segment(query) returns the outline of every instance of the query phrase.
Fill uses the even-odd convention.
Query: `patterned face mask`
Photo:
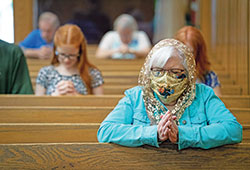
[[[170,104],[173,102],[177,101],[177,100],[188,86],[188,80],[184,70],[176,69],[169,70],[167,71],[162,69],[160,70],[151,69],[151,73],[150,77],[151,81],[150,86],[151,84],[151,89],[154,91],[159,98],[163,104]]]
[[[162,96],[160,100],[165,100],[166,95],[166,102],[172,101],[176,101],[175,98],[177,98],[177,102],[170,111],[172,115],[177,115],[176,123],[179,124],[179,120],[182,116],[186,108],[191,105],[195,97],[195,61],[192,52],[182,43],[174,39],[164,39],[159,42],[152,48],[145,61],[141,69],[138,80],[138,84],[143,88],[143,99],[148,117],[149,117],[152,125],[160,123],[160,117],[165,114],[168,110],[161,104],[164,103],[156,99],[155,95]],[[153,72],[151,60],[153,55],[160,49],[167,46],[174,47],[178,52],[184,55],[179,57],[181,57],[186,65],[184,75],[177,73],[177,77],[173,75],[174,71],[159,69],[158,72]],[[175,95],[174,99],[169,99]],[[165,76],[166,71],[169,73]],[[166,78],[160,78],[164,76]],[[159,87],[167,87],[165,88],[161,88]],[[172,92],[173,94],[168,95]]]

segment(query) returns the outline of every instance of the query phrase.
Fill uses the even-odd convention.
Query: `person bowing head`
[[[140,72],[138,82],[140,85],[125,91],[125,97],[120,100],[118,104],[110,114],[105,119],[100,126],[97,136],[100,143],[106,142],[115,143],[126,146],[134,147],[148,144],[159,148],[162,142],[168,142],[178,146],[179,150],[190,147],[195,147],[207,149],[227,144],[239,143],[242,139],[242,126],[238,123],[236,119],[225,106],[223,102],[217,97],[211,88],[203,84],[196,84],[195,61],[191,51],[185,44],[173,39],[165,39],[156,44],[148,55]]]
[[[103,86],[104,81],[101,72],[97,68],[88,61],[86,49],[87,45],[84,35],[79,27],[75,25],[71,24],[67,24],[62,26],[56,31],[54,39],[53,56],[52,61],[50,66],[46,66],[42,68],[38,74],[36,81],[36,95],[50,95],[54,96],[67,95],[76,95],[83,94],[81,95],[92,94],[99,95],[103,94]]]

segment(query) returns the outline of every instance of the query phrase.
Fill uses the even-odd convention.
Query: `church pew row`
[[[104,80],[104,82],[107,82],[107,85],[131,85],[133,86],[137,84],[139,72],[135,71],[106,71],[102,73]],[[231,78],[227,76],[229,75],[225,75],[220,77],[222,87],[233,86],[239,87],[241,85],[235,85],[235,82],[230,79]],[[34,86],[38,73],[34,72],[30,72],[31,80],[33,84]],[[240,88],[238,88],[238,89],[236,92],[232,91],[230,94],[241,94],[242,89]],[[120,81],[118,80],[123,79],[123,81]],[[127,81],[125,84],[124,81]],[[226,93],[224,94],[228,94],[229,93]],[[240,91],[240,93],[237,92]]]
[[[89,50],[88,53],[88,59],[89,61],[97,66],[102,65],[122,65],[140,65],[142,66],[145,60],[145,58],[137,59],[99,59],[95,57],[95,50]],[[41,66],[49,65],[51,61],[50,59],[48,60],[41,60],[29,58],[27,60],[28,65],[43,65]],[[213,70],[222,71],[226,70],[224,69],[226,68],[222,67],[219,63],[218,65],[217,62],[213,62],[212,67]]]
[[[96,66],[105,65],[141,65],[141,67],[144,62],[144,59],[131,60],[131,59],[126,60],[126,59],[117,60],[107,59],[97,59],[94,57],[89,57],[89,61]],[[50,65],[51,61],[52,60],[43,60],[31,59],[27,59],[27,63],[29,67],[30,65],[39,66],[43,66]]]
[[[137,85],[128,84],[124,85],[110,84],[104,84],[104,94],[107,95],[120,95],[124,94],[125,90],[126,90],[135,86]],[[222,86],[221,89],[223,95],[242,95],[242,87],[238,85],[224,85],[226,86]],[[34,91],[35,89],[35,83],[32,84]],[[34,79],[33,83],[35,81]],[[105,82],[105,79],[104,80]]]
[[[132,65],[134,66],[128,65],[106,65],[108,66],[103,66],[97,67],[103,72],[104,76],[103,74],[104,78],[106,75],[106,78],[112,76],[110,73],[104,73],[107,72],[111,72],[109,71],[116,72],[118,73],[114,74],[113,75],[114,77],[115,75],[117,79],[118,78],[117,75],[118,74],[121,72],[129,72],[128,75],[129,75],[134,78],[133,79],[136,84],[138,77],[138,76],[141,66],[139,65]],[[225,84],[235,84],[235,81],[231,80],[228,75],[224,74],[226,73],[224,72],[220,75],[219,73],[219,78],[222,85]],[[41,67],[33,66],[29,66],[29,70],[31,75],[31,77],[35,79],[38,74],[38,70],[39,71]],[[114,83],[118,83],[121,81],[116,81]],[[109,79],[107,82],[108,83],[110,83]],[[131,75],[132,73],[131,72],[136,72]],[[125,74],[121,73],[123,74],[121,76]]]
[[[102,71],[102,72],[106,72],[111,71],[119,72],[124,71],[122,72],[132,71],[137,73],[137,75],[140,71],[142,66],[142,64],[137,64],[138,63],[134,64],[110,64],[106,65],[102,64],[98,65],[98,69]],[[29,71],[37,75],[38,71],[44,66],[38,65],[29,65]],[[222,77],[228,77],[228,73],[227,75],[226,72],[222,70],[217,72],[219,76],[219,78]]]
[[[115,77],[115,76],[118,77],[123,76],[138,77],[140,71],[140,67],[136,66],[130,66],[132,65],[127,66],[121,65],[108,65],[106,66],[102,66],[99,68],[102,73],[103,76],[110,77],[110,76]],[[230,78],[229,74],[225,73],[227,72],[221,71],[223,72],[217,72],[218,75],[220,79],[226,79]],[[39,71],[41,67],[37,67],[37,68],[35,71],[31,66],[30,75],[32,78],[37,76]]]
[[[178,151],[176,145],[170,144],[162,144],[160,148],[153,147],[145,145],[145,146],[135,148],[125,147],[113,144],[87,143],[61,143],[63,144],[53,143],[46,144],[38,143],[33,144],[10,144],[0,145],[0,169],[82,169],[159,169],[184,169],[188,170],[201,169],[237,169],[241,170],[250,168],[250,163],[249,159],[250,155],[250,143],[245,143],[228,145],[207,150],[195,148],[191,148]]]
[[[101,95],[97,96],[93,95],[71,96],[45,96],[25,95],[0,95],[0,106],[86,106],[99,107],[103,106],[107,107],[110,106],[114,107],[118,102],[124,95]],[[248,101],[247,96],[243,99],[240,95],[239,97],[245,102],[244,106],[248,106],[246,105],[247,99]],[[229,98],[230,102],[234,101]]]
[[[0,123],[0,144],[23,143],[49,143],[80,142],[97,142],[97,132],[100,125],[99,123]],[[243,125],[243,143],[250,143],[250,125]]]
[[[0,106],[90,106],[97,107],[106,106],[104,107],[112,106],[110,107],[115,106],[118,102],[124,95],[105,95],[97,96],[93,95],[75,96],[45,96],[23,95],[0,95]],[[240,108],[250,108],[250,96],[244,95],[224,95],[219,98],[225,103],[225,105],[229,108],[235,107]]]
[[[11,143],[29,143],[46,142],[50,143],[57,142],[92,142],[96,141],[96,136],[97,130],[100,124],[107,115],[112,111],[113,107],[43,107],[38,107],[4,106],[0,106],[0,143],[4,144]],[[243,126],[243,142],[250,142],[250,108],[230,108],[231,112],[235,115],[237,119]]]
[[[138,83],[138,76],[133,76],[129,77],[125,76],[117,77],[118,76],[113,77],[111,76],[107,77],[108,76],[104,77],[104,81],[105,85],[131,85],[136,86]],[[232,80],[228,78],[223,78],[225,79],[220,79],[220,82],[222,86],[227,85],[225,86],[230,85],[234,85],[236,84],[235,81]],[[32,79],[31,79],[33,87],[35,87],[36,81],[36,77],[32,77]]]
[[[104,94],[110,95],[119,94],[119,95],[124,94],[124,91],[134,86],[132,85],[104,85]],[[237,85],[224,85],[226,86],[222,86],[221,89],[223,95],[242,95],[242,90],[241,86]]]
[[[58,107],[52,106],[0,106],[0,123],[101,123],[108,114],[112,111],[114,107],[109,107],[101,106],[97,107],[89,106],[56,106]],[[250,108],[238,108],[234,107],[235,108],[228,108],[241,124],[250,124]]]

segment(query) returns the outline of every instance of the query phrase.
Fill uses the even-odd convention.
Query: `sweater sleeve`
[[[182,125],[178,126],[179,132],[179,137],[178,148],[183,149],[189,147],[197,147],[207,149],[227,144],[231,144],[238,143],[242,141],[242,126],[238,123],[236,119],[231,112],[227,109],[222,101],[216,96],[211,88],[204,86],[198,91],[204,100],[204,104],[205,108],[204,110],[206,117],[206,126],[201,125],[197,125],[187,126]]]
[[[126,146],[134,147],[139,146],[146,144],[154,146],[159,147],[157,140],[157,127],[155,124],[154,126],[139,124],[133,124],[133,116],[136,112],[136,109],[134,112],[134,103],[133,105],[131,94],[126,93],[128,94],[118,102],[118,104],[102,123],[98,131],[97,137],[99,142],[104,143],[102,142],[114,143]],[[135,99],[133,96],[133,100],[136,100],[136,96]]]

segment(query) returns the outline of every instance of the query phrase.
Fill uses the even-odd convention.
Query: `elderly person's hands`
[[[119,52],[123,54],[125,54],[129,53],[129,48],[127,44],[122,44],[120,48],[119,47]]]
[[[173,143],[176,143],[178,140],[178,128],[174,120],[176,119],[176,116],[172,116],[169,111],[164,115],[163,114],[161,121],[159,122],[157,131],[158,135],[158,140],[163,142],[164,141],[168,139]]]
[[[41,59],[50,59],[52,56],[53,51],[51,47],[45,46],[41,47],[38,51],[38,58]]]

